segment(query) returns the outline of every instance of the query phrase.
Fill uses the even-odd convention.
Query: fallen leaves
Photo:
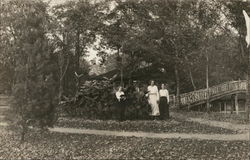
[[[29,133],[26,143],[20,144],[16,133],[10,131],[5,129],[1,129],[0,136],[0,159],[41,159],[74,159],[78,160],[87,159],[249,159],[250,151],[250,142],[246,141],[235,141],[231,142],[217,141],[195,140],[171,139],[152,139],[146,138],[124,137],[103,136],[89,135],[79,135],[55,133],[48,133],[40,134],[36,132]]]

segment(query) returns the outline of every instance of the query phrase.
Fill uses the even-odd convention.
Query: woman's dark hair
[[[117,90],[121,87],[122,90],[124,88],[120,85],[118,85],[117,88]]]

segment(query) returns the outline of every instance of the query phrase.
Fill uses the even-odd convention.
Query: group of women
[[[145,95],[147,97],[149,105],[151,106],[151,110],[150,117],[151,115],[153,119],[159,119],[164,120],[169,118],[169,93],[167,89],[165,83],[161,84],[161,87],[159,91],[158,88],[155,84],[154,80],[152,80],[151,79],[150,84],[147,88],[147,91]],[[118,101],[119,112],[120,116],[120,120],[123,121],[124,119],[124,114],[126,106],[126,102],[125,104],[126,99],[125,95],[121,86],[119,86],[117,91],[116,93],[116,97]]]

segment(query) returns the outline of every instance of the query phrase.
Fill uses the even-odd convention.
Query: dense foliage
[[[109,70],[112,66],[122,72],[133,74],[136,70],[140,69],[142,63],[145,62],[156,68],[163,68],[167,73],[167,81],[174,82],[173,88],[178,98],[180,93],[182,93],[206,87],[206,81],[208,81],[209,85],[213,85],[234,79],[245,79],[245,72],[239,71],[244,66],[245,62],[239,54],[239,50],[237,42],[238,34],[234,31],[239,29],[233,27],[235,22],[234,11],[243,9],[248,10],[250,9],[242,6],[248,2],[241,2],[239,6],[234,6],[234,1],[227,2],[215,1],[211,0],[207,1],[203,0],[195,1],[170,1],[166,0],[154,1],[132,1],[134,0],[120,1],[114,1],[115,8],[108,12],[104,22],[104,30],[100,34],[102,35],[101,44],[106,48],[111,48],[117,58],[116,65],[110,65],[114,56],[106,56],[101,50],[101,61],[106,65]],[[245,27],[243,23],[237,23],[241,29]],[[238,17],[242,20],[243,16],[242,14]],[[241,41],[241,45],[246,46]],[[109,63],[105,64],[105,59]],[[208,72],[208,77],[206,77],[206,72]]]
[[[88,81],[83,84],[80,88],[75,97],[71,99],[68,99],[63,103],[62,114],[66,114],[75,117],[81,117],[87,119],[117,119],[119,115],[118,116],[118,111],[117,100],[115,94],[116,89],[110,80],[98,81]],[[148,118],[149,108],[147,101],[147,99],[144,95],[144,91],[137,92],[131,87],[126,89],[125,94],[126,92],[126,112],[125,110],[126,119],[143,119]]]

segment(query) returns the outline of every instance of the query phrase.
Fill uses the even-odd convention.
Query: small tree
[[[15,45],[11,46],[13,56],[15,59],[15,80],[13,92],[13,102],[12,106],[17,116],[18,121],[22,129],[21,134],[21,140],[23,141],[29,125],[35,126],[43,129],[53,125],[55,109],[57,101],[55,97],[57,93],[57,88],[55,83],[56,77],[54,73],[56,66],[55,62],[53,59],[47,37],[49,25],[49,21],[46,4],[41,1],[30,1],[26,0],[22,1],[14,0],[6,2],[6,10],[9,13],[5,15],[6,21],[11,29],[12,33],[12,37],[10,39]]]

